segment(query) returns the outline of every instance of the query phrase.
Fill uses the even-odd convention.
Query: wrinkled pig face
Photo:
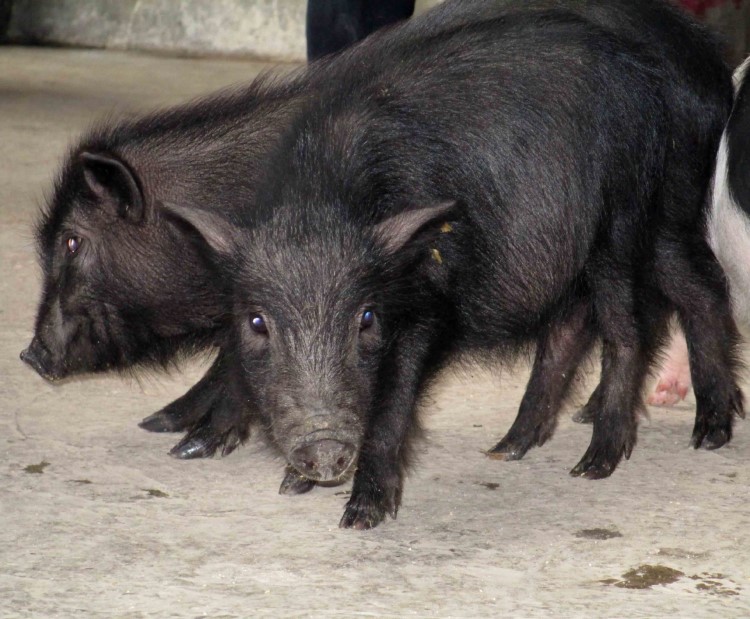
[[[191,271],[191,247],[180,247],[173,239],[175,230],[147,213],[145,197],[139,180],[123,161],[113,156],[82,153],[72,157],[66,164],[50,205],[41,222],[38,233],[39,251],[44,273],[43,289],[32,342],[20,357],[41,375],[52,381],[76,373],[121,368],[143,361],[158,361],[162,347],[181,332],[182,325],[176,323],[176,313],[189,322],[191,313],[199,314],[198,308],[179,308],[189,287],[199,288],[205,278]]]
[[[231,356],[235,360],[231,380],[239,396],[289,462],[306,478],[323,481],[340,479],[353,469],[369,425],[387,391],[394,388],[385,375],[396,376],[402,368],[388,368],[389,356],[404,325],[414,318],[414,286],[420,286],[415,269],[428,253],[437,225],[455,211],[451,202],[428,208],[409,209],[375,224],[347,221],[342,207],[312,208],[265,205],[266,218],[240,230],[218,215],[191,208],[166,206],[171,215],[198,232],[214,254],[214,262],[233,286]]]
[[[413,304],[414,268],[428,250],[417,243],[405,248],[419,229],[446,214],[452,204],[395,215],[379,225],[358,227],[331,220],[302,223],[292,215],[290,222],[277,221],[246,235],[236,254],[239,265],[235,282],[234,327],[235,358],[239,360],[239,381],[248,403],[265,426],[266,432],[292,465],[304,476],[319,481],[339,480],[352,469],[366,437],[368,425],[387,392],[395,387],[386,377],[398,374],[389,356]]]
[[[258,236],[246,253],[235,305],[235,333],[241,365],[241,382],[271,439],[295,468],[308,478],[323,481],[343,477],[354,465],[376,394],[376,381],[385,344],[383,301],[374,267],[354,234],[346,238],[331,235],[323,241],[315,236],[294,240]]]

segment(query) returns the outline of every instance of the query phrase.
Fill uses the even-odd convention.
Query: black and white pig
[[[711,209],[708,217],[707,228],[709,243],[726,274],[729,286],[735,320],[747,330],[750,325],[750,184],[748,172],[750,159],[750,84],[747,80],[747,73],[750,63],[749,58],[734,72],[735,102],[720,143],[711,191]],[[648,397],[649,403],[664,406],[671,406],[684,399],[692,385],[688,349],[684,334],[680,329],[674,329],[664,363],[659,373],[655,392]]]
[[[750,65],[749,58],[736,71],[734,77],[736,93],[734,105],[720,143],[712,189],[712,204],[708,222],[709,242],[726,273],[729,282],[734,315],[740,325],[750,325],[750,82],[747,78]]]
[[[602,377],[591,403],[595,411],[591,445],[571,474],[591,478],[608,477],[634,447],[643,382],[672,312],[676,311],[698,351],[694,371],[700,394],[694,441],[716,447],[730,439],[733,413],[742,413],[742,399],[734,377],[736,333],[720,269],[707,245],[701,226],[712,159],[728,109],[728,94],[719,89],[681,100],[676,112],[670,63],[566,11],[522,12],[438,34],[414,46],[398,65],[375,81],[353,63],[344,83],[336,83],[305,104],[267,163],[266,174],[240,228],[206,211],[174,206],[172,216],[195,227],[213,249],[218,266],[233,283],[233,373],[250,421],[257,421],[299,476],[317,481],[340,480],[354,470],[353,490],[340,526],[368,529],[397,511],[420,398],[439,370],[455,359],[503,362],[536,343],[535,366],[515,424],[490,454],[515,459],[552,436],[560,408],[579,364],[597,339],[602,341]],[[709,132],[673,122],[677,114],[692,113]]]

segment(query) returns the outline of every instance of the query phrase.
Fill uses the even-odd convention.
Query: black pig
[[[47,379],[56,380],[76,373],[128,368],[136,364],[165,365],[180,353],[190,353],[217,343],[226,324],[225,290],[205,259],[205,248],[192,240],[195,235],[179,228],[160,214],[163,200],[217,209],[230,219],[238,212],[237,195],[251,196],[258,164],[299,94],[292,83],[271,86],[260,80],[249,87],[138,119],[95,128],[67,156],[51,202],[38,227],[38,242],[45,278],[34,338],[21,357]],[[212,410],[211,442],[202,443],[208,453],[223,443],[228,452],[247,434],[245,429],[220,426],[231,407],[223,388],[223,358],[221,354],[203,380],[187,394],[143,423],[151,430],[177,430],[190,425]],[[192,456],[190,449],[181,456]]]
[[[339,480],[356,468],[351,496],[340,526],[366,529],[397,513],[411,442],[419,427],[416,411],[421,394],[437,372],[455,357],[505,361],[535,342],[538,356],[518,417],[507,436],[492,451],[505,457],[518,457],[553,434],[557,414],[578,365],[597,338],[602,340],[602,378],[591,404],[596,408],[591,446],[571,474],[605,478],[634,447],[643,381],[673,310],[694,329],[702,330],[701,371],[716,370],[701,386],[713,409],[699,409],[712,440],[723,437],[742,404],[734,377],[733,347],[736,336],[720,271],[694,218],[677,219],[676,209],[700,211],[711,170],[694,164],[695,151],[676,151],[689,140],[702,156],[716,143],[727,108],[724,92],[703,93],[714,105],[706,109],[698,96],[679,103],[714,131],[708,136],[674,125],[669,63],[567,12],[520,13],[442,33],[419,43],[390,73],[375,81],[354,64],[345,80],[306,104],[268,162],[267,174],[240,229],[208,213],[174,206],[172,214],[198,229],[215,252],[227,278],[234,279],[233,369],[251,420],[257,420],[300,476],[315,480]],[[701,268],[702,278],[695,280],[691,265]]]

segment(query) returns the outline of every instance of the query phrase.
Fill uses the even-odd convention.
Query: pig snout
[[[340,478],[353,464],[357,450],[353,444],[333,439],[326,438],[307,443],[297,448],[290,454],[289,461],[299,472],[309,479],[317,481],[331,481]]]
[[[37,337],[34,337],[32,341],[28,347],[20,353],[20,359],[31,367],[42,377],[50,381],[57,381],[63,376],[51,366],[53,366],[51,355]]]

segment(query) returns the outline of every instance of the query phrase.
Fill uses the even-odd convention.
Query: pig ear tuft
[[[182,227],[186,226],[198,233],[212,251],[220,256],[227,257],[232,255],[236,241],[236,227],[224,218],[214,213],[195,208],[178,206],[164,202],[161,206],[161,211],[167,219]]]
[[[83,168],[84,179],[88,187],[101,203],[103,207],[132,223],[139,223],[143,221],[145,214],[145,200],[142,190],[135,174],[124,162],[117,157],[107,153],[99,154],[84,152],[78,157]]]
[[[405,246],[422,230],[431,224],[435,224],[448,218],[455,209],[456,201],[447,201],[431,207],[409,210],[395,215],[383,221],[375,226],[375,237],[378,243],[382,245],[388,254],[396,253]]]

